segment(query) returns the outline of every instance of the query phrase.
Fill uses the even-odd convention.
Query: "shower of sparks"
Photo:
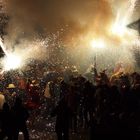
[[[2,44],[2,40],[0,40],[0,45],[2,49],[6,56],[4,57],[3,62],[3,67],[2,74],[4,71],[8,71],[12,69],[16,69],[20,67],[21,65],[21,58],[13,53],[8,53],[3,43]]]
[[[127,29],[126,28],[126,23],[125,18],[121,21],[120,19],[121,15],[118,11],[115,23],[112,27],[112,33],[117,35],[122,36],[125,34]]]
[[[7,71],[11,70],[12,69],[16,69],[20,67],[21,65],[21,58],[19,56],[12,54],[8,54],[8,56],[6,56],[5,60],[4,58],[4,70]]]
[[[117,7],[116,14],[115,12],[116,17],[114,23],[111,24],[107,34],[109,34],[109,36],[105,34],[104,36],[103,34],[104,40],[105,41],[100,40],[101,36],[97,37],[97,39],[93,39],[93,37],[88,37],[89,42],[90,46],[95,48],[95,46],[98,46],[99,49],[99,46],[107,46],[104,44],[109,44],[107,45],[111,47],[113,43],[114,44],[113,46],[117,44],[117,46],[122,46],[131,45],[133,46],[138,38],[137,33],[132,30],[131,30],[126,26],[129,24],[133,14],[134,14],[135,9],[137,2],[137,0],[129,0],[129,1],[125,3],[126,4],[122,6],[124,7]]]
[[[75,46],[82,52],[86,47],[82,50],[78,48],[82,44],[83,46],[88,44],[89,48],[93,48],[97,49],[100,54],[100,52],[107,53],[104,51],[110,51],[110,58],[111,56],[113,60],[114,58],[115,57],[120,57],[119,53],[121,53],[124,48],[128,51],[124,51],[123,57],[127,57],[129,52],[127,48],[129,48],[129,46],[133,46],[138,39],[137,38],[137,34],[128,28],[127,29],[127,25],[131,22],[131,19],[134,13],[137,2],[137,0],[128,0],[124,2],[126,3],[121,3],[122,5],[117,7],[116,9],[112,7],[112,11],[110,12],[111,16],[111,22],[107,20],[107,26],[105,25],[105,30],[100,24],[100,22],[96,22],[99,24],[95,25],[96,24],[90,25],[93,23],[91,22],[86,26],[87,28],[84,33],[80,32],[81,34],[75,39],[71,41],[70,39],[70,44],[73,41],[76,45]],[[36,54],[42,49],[38,46],[44,46],[48,47],[48,44],[51,44],[51,46],[57,46],[58,44],[54,41],[54,42],[49,40],[45,41],[42,40],[40,45],[37,41],[37,46],[36,48],[34,44],[34,43],[29,40],[29,42],[27,45],[25,42],[17,45],[17,46],[14,47],[19,49],[17,50],[25,50],[27,51],[22,51],[22,55],[20,58],[17,54],[18,53],[9,52],[8,53],[6,49],[2,42],[3,41],[0,41],[0,45],[4,52],[6,56],[4,59],[4,69],[7,70],[19,68],[21,64],[21,58],[22,56],[22,64],[24,59],[29,57],[33,57],[38,58],[42,55],[45,59],[41,52],[39,55],[32,55],[29,53]],[[57,34],[50,38],[54,38],[56,41],[57,39],[56,38]],[[119,46],[117,49],[113,47],[115,46]],[[18,45],[22,45],[21,49]],[[116,16],[113,19],[112,16]],[[79,41],[78,38],[79,36],[81,36],[80,37]],[[116,62],[117,61],[119,60],[116,58]],[[86,23],[86,18],[85,20],[85,25]],[[22,48],[25,46],[27,48]],[[80,41],[80,45],[78,44]],[[34,46],[34,47],[30,47],[30,46]],[[84,55],[86,55],[85,52]],[[111,61],[111,59],[108,60]],[[114,7],[114,2],[113,5]],[[84,22],[84,17],[83,20]],[[99,19],[101,18],[96,18]],[[27,52],[26,54],[24,53]]]
[[[129,0],[122,5],[124,6],[117,7],[115,11],[114,15],[116,15],[115,20],[110,26],[105,33],[98,36],[93,37],[92,32],[88,37],[87,35],[86,39],[89,43],[87,44],[91,45],[89,46],[95,49],[94,53],[96,52],[95,56],[98,52],[98,56],[102,55],[101,56],[103,57],[99,59],[99,57],[98,58],[98,63],[100,63],[103,61],[104,61],[104,65],[100,67],[102,67],[107,66],[109,62],[112,65],[118,61],[122,61],[125,63],[126,67],[130,67],[135,69],[135,58],[133,57],[132,46],[135,51],[136,46],[140,46],[139,38],[137,33],[126,26],[130,23],[131,23],[132,17],[134,15],[135,9],[137,2],[137,0]],[[102,37],[103,39],[103,40],[101,39]]]
[[[127,7],[123,9],[126,11],[124,11],[121,9],[118,10],[117,13],[116,19],[114,25],[112,27],[112,32],[117,35],[121,36],[125,36],[123,35],[130,33],[127,27],[127,25],[129,22],[129,21],[133,14],[136,6],[137,0],[129,0],[128,3],[127,2],[125,7]]]
[[[5,54],[7,57],[8,55],[8,53],[3,43],[1,37],[0,39],[0,46]]]

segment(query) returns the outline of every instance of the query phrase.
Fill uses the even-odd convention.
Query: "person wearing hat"
[[[8,85],[7,89],[14,89],[15,87],[15,85],[11,83],[11,84]]]
[[[12,83],[10,84],[9,84],[7,88],[12,95],[15,91],[16,93],[16,88],[14,84]]]

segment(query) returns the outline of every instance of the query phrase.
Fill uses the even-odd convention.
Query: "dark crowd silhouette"
[[[116,73],[110,77],[106,74],[106,70],[104,70],[98,74],[96,69],[92,69],[94,70],[93,82],[90,81],[85,77],[81,75],[75,76],[71,76],[68,82],[63,80],[61,81],[60,86],[60,100],[54,111],[52,116],[55,115],[57,116],[56,121],[56,132],[59,140],[69,140],[68,133],[68,128],[71,133],[81,133],[84,129],[84,131],[89,130],[87,137],[91,140],[108,139],[112,140],[117,139],[130,139],[132,140],[139,139],[140,123],[140,75],[135,72],[131,74],[125,74],[124,72],[120,71]],[[61,137],[64,136],[64,138]]]
[[[3,107],[0,113],[1,129],[0,135],[0,139],[3,140],[6,136],[7,140],[18,140],[18,138],[19,132],[23,132],[24,138],[24,140],[29,140],[29,136],[27,128],[26,122],[29,116],[29,114],[27,110],[22,104],[22,100],[20,98],[16,98],[14,106],[11,109],[10,107],[6,101],[3,105]]]
[[[82,75],[78,73],[75,67],[70,69],[65,69],[64,74],[55,72],[51,73],[47,73],[47,75],[40,79],[35,79],[29,78],[25,83],[20,81],[17,85],[10,81],[8,85],[8,90],[3,94],[1,93],[3,101],[2,106],[0,113],[0,140],[6,138],[9,140],[18,140],[19,132],[22,132],[25,140],[29,140],[30,135],[28,129],[27,121],[30,120],[32,126],[35,122],[37,113],[40,113],[42,109],[41,107],[44,102],[46,102],[43,117],[50,116],[50,118],[55,118],[55,130],[58,140],[67,140],[72,139],[72,135],[78,135],[85,136],[82,140],[97,140],[101,139],[116,140],[126,139],[135,140],[140,139],[140,74],[136,72],[130,73],[126,73],[120,69],[112,74],[108,75],[106,69],[98,73],[96,68],[92,67],[91,71]],[[7,84],[3,83],[1,84],[5,85],[7,88]]]

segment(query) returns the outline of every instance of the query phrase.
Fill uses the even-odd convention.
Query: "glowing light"
[[[8,56],[8,53],[3,43],[2,44],[2,39],[0,37],[0,45],[2,49],[6,56],[7,54]]]
[[[90,45],[94,48],[99,48],[100,49],[105,48],[105,42],[103,40],[99,39],[97,40],[92,40],[90,43]]]
[[[117,35],[122,36],[126,33],[126,27],[120,24],[115,24],[112,28],[112,33]]]
[[[130,20],[130,19],[134,12],[136,6],[137,0],[129,0],[128,3],[126,3],[125,7],[121,7],[121,8],[117,13],[116,17],[115,22],[111,29],[113,34],[117,35],[118,36],[122,36],[120,37],[124,36],[124,35],[129,33],[128,28],[126,27]]]
[[[15,69],[19,68],[21,65],[21,58],[20,57],[13,54],[9,54],[4,60],[4,70],[9,71],[7,70]]]
[[[127,28],[126,27],[126,18],[123,18],[122,20],[120,12],[118,12],[117,15],[115,22],[113,25],[111,29],[112,33],[119,36],[123,36],[126,32]]]
[[[2,41],[2,39],[0,39],[0,46],[4,52],[6,56],[3,60],[3,67],[4,67],[1,73],[4,73],[2,72],[6,71],[13,69],[16,69],[20,67],[21,65],[21,57],[18,56],[12,53],[8,53]]]

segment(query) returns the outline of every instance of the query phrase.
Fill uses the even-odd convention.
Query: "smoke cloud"
[[[7,30],[8,35],[5,38],[6,46],[15,47],[31,48],[35,44],[32,42],[37,42],[34,52],[33,48],[28,51],[33,53],[38,51],[44,44],[38,45],[37,39],[41,39],[46,38],[49,43],[50,36],[54,37],[54,40],[57,40],[57,36],[64,45],[69,45],[70,47],[75,46],[74,49],[68,50],[75,58],[79,65],[79,60],[86,63],[89,58],[89,52],[93,53],[92,52],[90,47],[89,51],[86,47],[81,48],[81,44],[89,46],[86,43],[93,39],[97,39],[100,38],[106,41],[107,49],[112,47],[110,55],[109,60],[113,60],[115,55],[115,59],[112,63],[120,59],[120,56],[123,56],[124,62],[132,60],[131,52],[126,48],[132,43],[128,43],[128,40],[134,40],[129,34],[122,36],[118,36],[119,33],[113,34],[110,32],[111,26],[115,24],[118,15],[120,21],[124,19],[128,16],[128,19],[133,16],[132,20],[137,15],[138,11],[134,16],[131,14],[129,18],[129,12],[133,14],[133,7],[132,8],[132,12],[129,10],[131,6],[131,2],[136,0],[129,0],[131,1],[125,0],[5,0],[6,6],[6,10],[10,18],[9,24]],[[117,52],[117,56],[114,50],[114,45],[121,48]],[[128,51],[123,52],[121,47],[124,46],[124,43],[127,47],[124,49]],[[128,56],[129,53],[129,59],[124,57]],[[33,55],[36,57],[40,55]],[[136,8],[137,12],[138,10],[137,6]],[[118,28],[117,31],[121,31]],[[73,55],[75,53],[76,57]],[[108,56],[108,49],[107,54]],[[90,55],[93,56],[93,54]],[[105,62],[108,63],[108,61]]]
[[[28,39],[30,39],[35,36],[38,35],[44,35],[59,32],[60,37],[65,41],[70,41],[74,38],[76,38],[80,36],[90,30],[94,33],[95,29],[96,31],[96,35],[100,35],[103,34],[108,27],[108,25],[112,22],[113,18],[112,8],[109,1],[107,0],[60,0],[62,1],[54,0],[6,0],[6,3],[7,11],[11,18],[8,29],[7,29],[10,37],[12,40],[16,40],[22,37],[28,37]]]

